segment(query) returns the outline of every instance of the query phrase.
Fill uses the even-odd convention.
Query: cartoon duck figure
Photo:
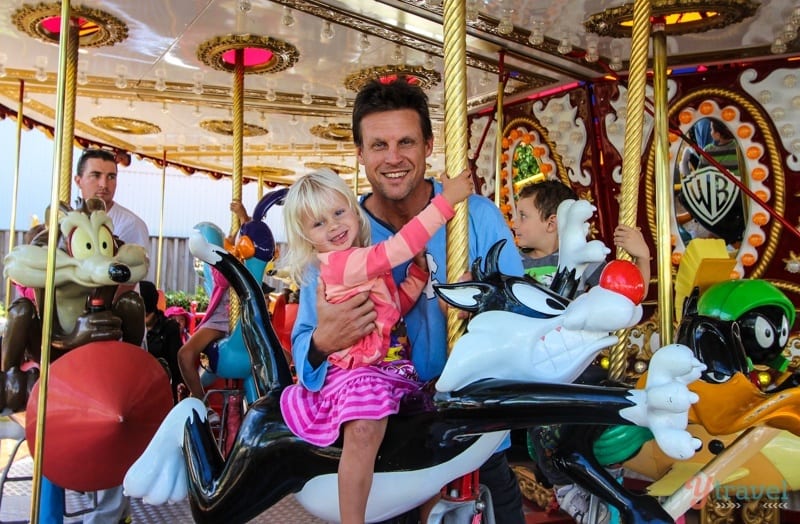
[[[54,291],[55,295],[51,336],[52,360],[72,349],[90,342],[119,339],[140,346],[145,332],[143,303],[138,293],[127,291],[116,296],[120,285],[133,285],[146,276],[150,264],[144,246],[125,245],[113,235],[113,225],[101,200],[92,198],[79,210],[73,210],[63,204],[60,209],[58,244],[55,258]],[[28,244],[16,246],[4,259],[4,276],[19,285],[34,290],[36,299],[19,298],[10,305],[5,335],[2,340],[1,375],[3,393],[0,397],[0,410],[18,411],[25,408],[29,391],[38,377],[38,369],[21,370],[27,361],[39,362],[41,348],[44,290],[47,279],[48,251],[48,230],[42,230]]]
[[[796,376],[785,372],[788,364],[782,355],[795,319],[795,308],[789,299],[775,286],[764,280],[731,280],[712,285],[698,300],[695,292],[687,300],[684,315],[675,340],[690,347],[698,359],[708,366],[701,379],[689,387],[702,399],[690,410],[690,420],[701,423],[712,435],[730,434],[756,424],[764,424],[789,431],[800,436],[800,390]],[[768,382],[757,380],[754,366],[767,367],[777,378]]]

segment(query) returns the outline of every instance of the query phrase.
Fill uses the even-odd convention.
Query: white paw
[[[206,406],[197,398],[188,398],[177,404],[166,417],[144,452],[129,469],[124,479],[123,484],[125,494],[132,497],[141,498],[148,504],[162,504],[166,502],[175,502],[185,499],[188,494],[188,487],[182,449],[185,423],[197,412],[203,421],[206,416]]]

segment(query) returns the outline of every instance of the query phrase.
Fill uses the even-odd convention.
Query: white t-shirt
[[[111,208],[107,213],[113,224],[114,234],[127,244],[132,244],[141,245],[149,253],[150,242],[149,241],[149,232],[147,226],[143,220],[130,210],[115,202]]]

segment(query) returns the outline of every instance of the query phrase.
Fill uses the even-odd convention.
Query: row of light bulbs
[[[787,23],[778,29],[770,49],[773,54],[782,54],[786,52],[788,48],[788,44],[796,39],[798,35],[798,29],[800,29],[800,7],[795,7],[790,15]]]

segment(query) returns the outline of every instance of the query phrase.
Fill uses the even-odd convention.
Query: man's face
[[[75,176],[74,180],[80,190],[83,201],[96,196],[105,202],[107,210],[111,206],[115,193],[117,182],[117,166],[115,162],[110,161],[99,158],[90,158],[85,163],[83,173]]]
[[[361,120],[362,146],[357,149],[359,162],[365,166],[366,175],[374,192],[390,200],[402,200],[412,193],[424,178],[426,169],[426,158],[432,153],[433,141],[424,139],[419,116],[413,109],[401,109],[370,114]]]

